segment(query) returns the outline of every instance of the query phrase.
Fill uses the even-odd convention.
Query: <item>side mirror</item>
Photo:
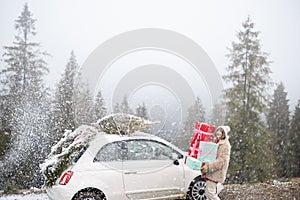
[[[179,159],[179,155],[173,152],[172,155],[173,164],[175,165],[179,165],[180,164],[178,160]]]
[[[178,160],[174,160],[173,163],[175,165],[179,165],[180,164]]]

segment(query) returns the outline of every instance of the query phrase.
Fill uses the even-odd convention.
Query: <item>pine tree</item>
[[[93,122],[92,110],[93,108],[93,100],[91,96],[90,92],[87,85],[82,83],[81,80],[81,76],[80,76],[76,79],[78,79],[79,83],[75,89],[76,90],[77,88],[77,92],[75,92],[74,102],[75,110],[75,122],[76,126],[79,126],[85,124],[89,124]]]
[[[56,143],[63,135],[66,130],[75,130],[79,126],[85,124],[90,124],[93,120],[92,111],[93,105],[93,101],[89,90],[87,84],[83,83],[79,69],[79,65],[77,62],[76,57],[73,51],[72,51],[64,72],[57,86],[55,93],[51,118],[53,130],[52,130],[54,141],[53,139],[53,143]]]
[[[121,111],[120,106],[118,102],[116,102],[113,108],[113,112],[116,113],[120,113]]]
[[[93,122],[95,122],[100,119],[104,117],[107,113],[107,108],[106,110],[104,99],[103,99],[101,91],[99,91],[96,96],[95,102],[93,106],[92,113],[93,118]]]
[[[284,91],[284,86],[281,82],[274,91],[274,95],[272,100],[267,118],[268,124],[271,134],[271,150],[274,152],[275,160],[274,168],[276,177],[280,177],[285,176],[286,168],[286,159],[284,155],[283,148],[283,144],[285,143],[287,134],[289,129],[289,108],[287,96],[287,92]]]
[[[133,112],[130,107],[128,103],[127,97],[125,95],[122,102],[120,105],[120,112],[126,114],[133,114]]]
[[[4,93],[3,96],[0,92],[0,160],[3,155],[4,155],[10,144],[11,138],[12,137],[11,132],[9,126],[9,121],[8,114],[9,116],[8,102],[5,100],[8,100],[7,95],[6,97]]]
[[[284,162],[287,164],[286,171],[286,176],[291,177],[300,177],[300,167],[299,169],[300,163],[300,143],[299,145],[300,137],[300,102],[299,100],[291,120],[290,127],[288,134],[287,139],[284,145],[284,150],[286,159],[288,159]]]
[[[0,160],[1,158],[5,153],[9,145],[11,138],[11,137],[10,133],[6,132],[4,130],[0,131]]]
[[[1,71],[1,87],[2,89],[1,94],[6,104],[4,109],[5,115],[5,119],[1,121],[4,122],[4,129],[8,129],[12,136],[12,143],[4,158],[5,161],[4,166],[5,170],[1,171],[1,182],[5,182],[5,185],[20,188],[28,188],[32,186],[38,187],[42,184],[41,179],[42,175],[39,175],[39,163],[44,159],[46,150],[48,143],[49,131],[48,127],[49,121],[48,115],[49,109],[49,94],[44,86],[43,77],[49,71],[43,58],[47,53],[41,52],[39,43],[31,41],[32,37],[36,35],[35,28],[35,19],[32,18],[32,14],[29,10],[26,3],[22,12],[15,22],[15,28],[17,32],[13,46],[5,46],[4,61],[6,65],[5,69]]]
[[[53,143],[55,143],[62,137],[65,130],[75,130],[76,126],[75,113],[75,105],[74,101],[75,93],[75,80],[78,75],[79,66],[76,59],[74,52],[72,51],[64,72],[56,88],[54,100],[53,105],[52,117],[53,137],[54,138]]]
[[[229,169],[230,181],[238,182],[253,181],[263,181],[271,176],[272,168],[272,153],[269,149],[269,137],[267,128],[262,119],[261,114],[266,108],[268,95],[265,92],[271,84],[270,77],[271,71],[269,67],[270,62],[268,60],[267,54],[261,51],[261,44],[258,38],[259,32],[254,30],[254,24],[249,17],[242,25],[243,29],[237,33],[238,42],[232,42],[232,46],[229,50],[228,56],[230,63],[227,69],[228,73],[223,79],[231,85],[225,91],[226,105],[228,110],[226,118],[226,122],[231,128],[231,135],[232,149],[231,160]]]
[[[218,102],[216,103],[215,103],[213,107],[212,116],[210,122],[212,124],[216,126],[217,127],[223,125],[224,123],[226,112],[226,105],[224,103]]]
[[[46,53],[39,50],[39,43],[33,42],[29,39],[36,35],[35,28],[35,22],[36,20],[32,18],[32,14],[29,10],[27,4],[25,4],[21,15],[17,18],[15,26],[16,30],[18,34],[15,37],[16,41],[15,41],[13,46],[5,46],[4,61],[7,65],[4,70],[1,71],[2,95],[4,98],[6,105],[11,112],[7,113],[5,121],[10,122],[6,127],[10,127],[13,125],[11,124],[13,116],[12,116],[14,108],[22,101],[23,95],[28,95],[29,91],[33,93],[37,91],[40,91],[43,86],[43,81],[42,77],[48,73],[48,69],[45,62],[42,58]]]
[[[201,100],[200,97],[197,97],[197,98],[193,104],[188,108],[187,115],[187,119],[185,120],[183,129],[182,133],[178,136],[177,136],[175,141],[174,142],[177,146],[183,150],[188,150],[190,141],[194,131],[195,123],[198,122],[205,122],[205,108],[204,108]]]
[[[147,109],[145,103],[142,104],[137,106],[136,111],[136,115],[139,117],[141,117],[145,119],[148,119]]]
[[[9,105],[11,105],[9,101],[11,96],[10,95],[9,88],[7,88],[7,85],[8,79],[5,79],[5,77],[1,77],[4,75],[3,70],[0,74],[0,87],[1,85],[0,94],[0,131],[3,132],[10,132],[11,127],[10,124],[12,114]]]
[[[7,90],[6,92],[7,88],[5,88],[5,82],[7,82],[7,80],[1,78],[1,75],[4,75],[2,74],[0,74],[0,120],[0,160],[3,155],[4,155],[10,144],[11,138],[12,137],[10,123],[11,117],[10,119],[11,113],[11,111],[8,105],[9,105],[9,98],[10,100]]]

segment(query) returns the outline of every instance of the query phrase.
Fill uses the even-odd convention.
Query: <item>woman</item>
[[[228,167],[230,158],[231,144],[230,146],[228,134],[230,130],[230,126],[221,126],[217,128],[215,133],[216,135],[219,146],[218,148],[216,160],[205,164],[201,169],[202,174],[205,175],[206,181],[206,191],[205,189],[206,197],[210,200],[219,200],[218,194],[217,191],[217,183],[223,183],[225,180]]]

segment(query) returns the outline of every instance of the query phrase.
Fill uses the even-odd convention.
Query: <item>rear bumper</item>
[[[63,185],[55,185],[45,191],[47,191],[47,194],[50,200],[71,200],[72,196],[73,198],[74,193],[68,188],[68,189]]]

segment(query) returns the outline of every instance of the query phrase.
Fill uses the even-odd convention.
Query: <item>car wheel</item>
[[[205,200],[207,199],[205,194],[206,182],[203,178],[199,177],[196,177],[191,183],[188,190],[187,195],[187,200]]]
[[[77,193],[72,199],[73,200],[106,200],[106,198],[103,192],[94,188],[88,188],[83,190],[82,190]]]

